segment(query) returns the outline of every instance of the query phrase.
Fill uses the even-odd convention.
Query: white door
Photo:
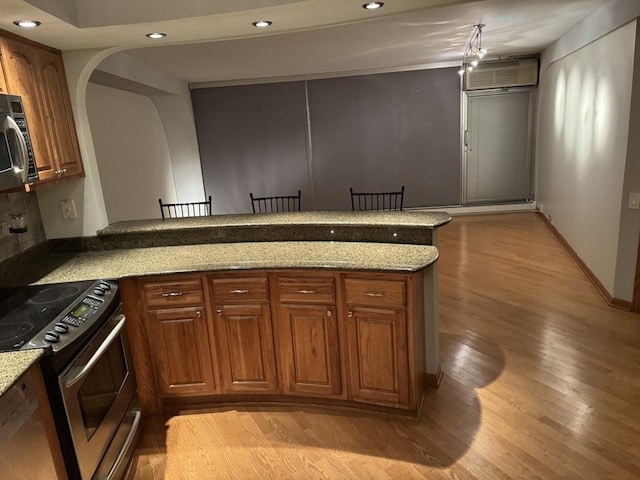
[[[526,91],[478,93],[468,93],[467,114],[467,128],[465,132],[466,162],[466,176],[465,203],[469,204],[506,202],[530,200],[531,196],[531,91]]]

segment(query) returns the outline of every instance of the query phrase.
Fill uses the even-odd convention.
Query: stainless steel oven
[[[82,479],[101,478],[118,478],[123,468],[122,459],[127,458],[127,450],[134,448],[134,440],[140,418],[140,411],[133,405],[135,397],[136,384],[130,355],[125,323],[127,318],[118,309],[86,346],[57,378],[69,424],[71,435],[80,473]],[[114,448],[122,453],[120,461],[99,468],[101,461],[107,452],[114,436],[122,439]],[[126,430],[125,434],[117,431],[122,427]],[[130,411],[130,419],[125,419],[126,413]]]
[[[41,286],[24,287],[16,289],[0,289],[0,351],[36,348],[44,348],[45,354],[40,363],[69,480],[114,480],[122,478],[137,439],[141,414],[136,398],[136,382],[129,350],[125,317],[122,313],[118,283],[113,281],[84,281]]]

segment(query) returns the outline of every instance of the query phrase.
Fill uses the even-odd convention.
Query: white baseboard
[[[445,211],[452,216],[459,215],[473,214],[496,213],[521,212],[530,211],[537,211],[537,207],[535,201],[530,203],[526,202],[510,204],[481,205],[475,206],[462,206],[458,205],[437,207],[421,208],[414,208],[404,209],[407,211]]]

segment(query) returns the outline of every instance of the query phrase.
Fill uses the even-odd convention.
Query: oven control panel
[[[113,303],[119,301],[117,282],[102,280],[96,282],[79,297],[70,307],[66,309],[23,348],[47,348],[55,353],[87,332],[92,330],[100,320],[105,318],[105,313],[110,311]]]

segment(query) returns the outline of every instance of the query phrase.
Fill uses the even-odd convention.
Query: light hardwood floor
[[[442,368],[446,374],[440,388],[428,391],[421,421],[385,414],[343,409],[271,406],[244,408],[219,408],[171,417],[147,418],[128,478],[145,480],[212,479],[403,479],[407,478],[488,479],[636,479],[640,478],[640,316],[608,307],[536,213],[459,217],[440,230],[440,336]]]

